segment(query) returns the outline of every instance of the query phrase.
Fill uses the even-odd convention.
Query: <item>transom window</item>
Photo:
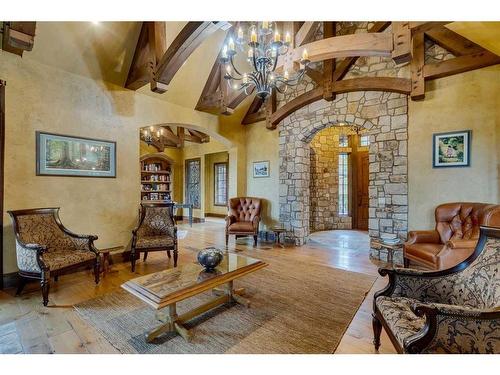
[[[214,173],[215,177],[214,182],[214,204],[217,205],[223,206],[227,205],[228,190],[227,188],[228,180],[227,182],[228,172],[228,163],[224,162],[225,163],[214,163]]]
[[[359,137],[360,141],[359,145],[363,147],[369,146],[370,142],[369,141],[369,135],[363,135]]]
[[[344,134],[340,134],[339,137],[339,147],[348,147],[349,145],[349,140],[348,135]]]
[[[345,153],[340,153],[339,156],[338,174],[339,178],[339,200],[338,213],[341,215],[348,215],[349,207],[349,192],[348,194],[349,187],[348,182],[349,178],[348,173],[348,162],[349,154]]]

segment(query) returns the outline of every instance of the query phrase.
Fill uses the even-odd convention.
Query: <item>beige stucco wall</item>
[[[271,131],[266,128],[265,121],[245,126],[247,143],[246,144],[246,158],[247,162],[246,181],[247,192],[248,196],[259,197],[263,199],[262,216],[262,230],[269,226],[277,224],[279,220],[279,134],[278,130]],[[253,162],[270,160],[270,177],[262,178],[253,178]]]
[[[16,271],[15,250],[11,221],[6,211],[26,208],[60,206],[62,222],[75,232],[99,235],[98,247],[125,245],[129,243],[132,227],[136,224],[139,199],[139,127],[166,122],[194,124],[211,135],[219,127],[217,117],[173,104],[112,85],[73,74],[32,61],[28,61],[9,53],[0,52],[0,79],[7,80],[6,95],[6,153],[5,176],[4,249],[4,272]],[[36,130],[117,141],[117,179],[35,176],[35,134]]]
[[[495,66],[432,81],[426,85],[425,101],[409,101],[409,229],[425,229],[434,227],[434,207],[441,203],[453,201],[471,201],[500,203],[499,180],[500,146],[500,66]],[[472,129],[471,166],[459,168],[432,168],[432,134],[442,132]]]

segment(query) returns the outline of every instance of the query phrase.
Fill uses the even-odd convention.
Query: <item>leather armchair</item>
[[[436,230],[418,231],[410,231],[407,241],[404,245],[404,263],[406,268],[412,262],[429,269],[443,269],[450,268],[463,261],[473,252],[479,237],[479,226],[485,226],[500,227],[500,205],[462,202],[464,203],[448,203],[438,206],[435,211]]]
[[[100,258],[97,250],[94,246],[94,242],[98,237],[94,235],[81,235],[73,233],[64,226],[59,217],[59,208],[39,208],[13,211],[8,211],[12,219],[15,234],[17,263],[19,270],[19,284],[16,295],[21,293],[28,279],[40,279],[42,290],[43,304],[47,307],[51,275],[57,281],[59,275],[72,272],[84,266],[94,266],[95,284],[99,284]]]
[[[500,353],[500,228],[481,227],[479,240],[472,254],[464,261],[449,269],[438,271],[425,271],[405,268],[379,269],[380,276],[388,276],[389,282],[386,288],[376,293],[373,302],[373,325],[375,350],[379,349],[381,329],[384,328],[396,349],[400,353]]]
[[[256,247],[259,228],[261,205],[261,199],[252,197],[238,197],[229,199],[228,208],[228,214],[226,218],[226,227],[225,231],[226,241],[226,246],[228,245],[229,235],[235,235],[236,238],[243,236],[253,236],[254,240],[254,245]]]

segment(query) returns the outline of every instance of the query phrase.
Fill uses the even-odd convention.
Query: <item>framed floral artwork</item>
[[[471,136],[471,130],[465,130],[463,131],[459,131],[433,134],[433,168],[450,167],[465,167],[470,166]]]

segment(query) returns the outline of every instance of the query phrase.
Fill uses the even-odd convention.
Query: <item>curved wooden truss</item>
[[[335,82],[331,87],[332,93],[336,94],[357,91],[384,91],[401,93],[406,94],[410,94],[411,90],[411,80],[402,78],[378,77],[367,77],[361,78],[348,79]],[[269,128],[274,129],[279,122],[297,110],[305,106],[323,98],[323,87],[318,87],[303,94],[295,98],[276,110],[271,116]]]

